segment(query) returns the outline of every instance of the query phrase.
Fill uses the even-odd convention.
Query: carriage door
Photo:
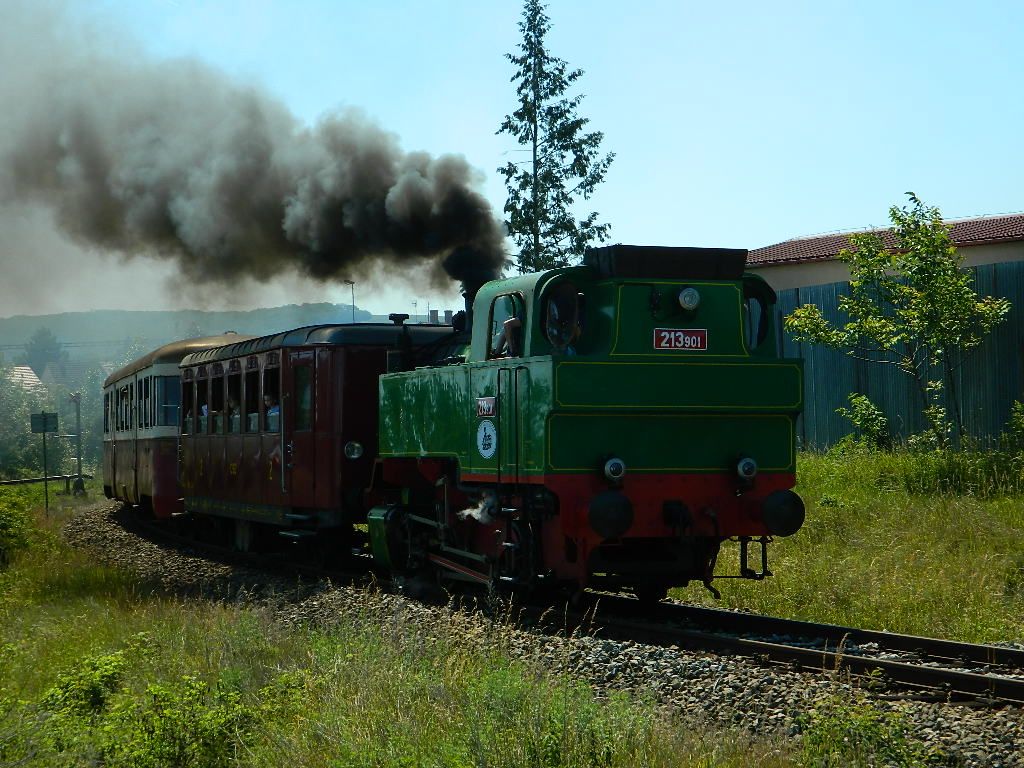
[[[316,407],[315,399],[316,379],[315,352],[311,350],[290,352],[286,369],[282,402],[283,429],[282,434],[284,465],[283,481],[285,490],[289,495],[289,506],[310,506],[314,504],[315,450],[314,431]]]

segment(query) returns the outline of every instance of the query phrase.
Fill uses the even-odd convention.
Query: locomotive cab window
[[[521,357],[523,350],[522,346],[524,317],[524,302],[518,294],[507,294],[496,298],[492,304],[491,313],[489,351],[488,358],[513,357]]]
[[[245,424],[247,433],[255,433],[260,431],[259,423],[260,409],[259,372],[256,370],[245,373]]]
[[[744,339],[748,349],[752,351],[757,349],[767,338],[770,328],[770,311],[775,302],[774,291],[764,282],[749,280],[744,283],[743,319],[744,329]]]
[[[241,373],[234,373],[227,376],[227,400],[226,407],[227,431],[230,433],[241,433],[241,390],[242,380]]]
[[[575,354],[575,345],[581,334],[581,295],[574,284],[568,281],[560,281],[549,289],[544,304],[543,322],[545,335],[556,353]]]
[[[273,368],[264,370],[263,388],[265,420],[265,429],[269,432],[278,432],[280,428],[280,391],[279,368]]]

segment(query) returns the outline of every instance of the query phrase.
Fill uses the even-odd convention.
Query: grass
[[[7,564],[0,569],[0,765],[39,766],[65,765],[150,766],[489,766],[790,766],[803,764],[805,756],[793,745],[676,721],[654,702],[625,694],[599,695],[578,681],[513,660],[505,652],[500,627],[485,631],[478,622],[454,620],[449,626],[423,625],[398,617],[382,623],[370,607],[373,595],[354,599],[330,629],[292,628],[279,623],[265,610],[175,598],[140,586],[129,574],[99,566],[62,544],[56,532],[63,510],[48,521],[39,516],[36,489],[0,490],[0,520],[8,533]]]
[[[798,461],[798,491],[807,503],[807,521],[795,536],[778,540],[770,547],[770,566],[775,575],[763,582],[721,581],[722,605],[795,618],[978,642],[1024,640],[1024,509],[1020,495],[1024,479],[1014,457],[951,453],[869,452],[850,449],[823,454],[802,454]],[[707,594],[692,588],[674,592],[674,596],[707,604],[716,604]],[[719,560],[719,573],[738,572],[733,544]]]

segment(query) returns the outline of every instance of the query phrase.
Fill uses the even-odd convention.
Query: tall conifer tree
[[[584,97],[566,93],[583,74],[581,69],[569,70],[567,62],[550,55],[545,44],[545,37],[552,25],[541,0],[526,0],[519,28],[523,36],[518,55],[505,54],[517,69],[510,81],[517,84],[518,108],[504,119],[498,132],[510,134],[531,153],[526,161],[508,163],[497,170],[505,177],[508,195],[505,207],[507,229],[518,247],[516,265],[520,272],[530,272],[569,264],[581,257],[586,247],[595,241],[604,242],[611,225],[598,222],[597,211],[577,220],[572,209],[577,197],[587,200],[604,177],[615,153],[599,154],[604,133],[584,131],[590,120],[578,116],[577,110]]]

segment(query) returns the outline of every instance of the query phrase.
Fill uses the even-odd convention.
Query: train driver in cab
[[[575,345],[582,333],[581,322],[581,311],[583,296],[570,281],[560,281],[549,290],[544,309],[544,331],[555,352],[570,355],[576,355]]]

